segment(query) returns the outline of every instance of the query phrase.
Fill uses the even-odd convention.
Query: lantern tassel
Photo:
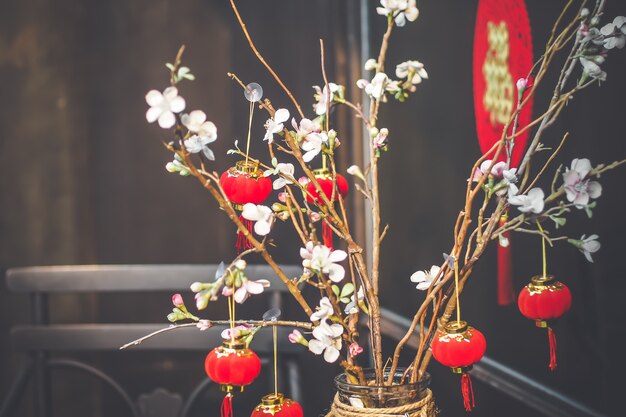
[[[232,395],[233,394],[229,393],[224,397],[221,407],[221,417],[233,417],[232,402]]]
[[[557,366],[557,357],[556,359],[557,345],[556,336],[553,330],[549,327],[548,328],[548,333],[550,352],[550,360],[549,367],[551,371],[555,370]]]
[[[322,235],[324,246],[325,246],[332,250],[330,251],[334,250],[333,245],[333,232],[331,228],[326,222],[327,221],[323,221],[322,224]]]
[[[515,301],[515,297],[513,289],[512,276],[511,242],[510,232],[505,232],[500,236],[497,253],[497,276],[498,304],[501,306],[509,305]],[[508,211],[499,219],[499,228],[506,223],[508,219]]]
[[[469,373],[462,373],[462,392],[465,410],[468,412],[471,412],[473,407],[475,407],[474,395],[471,378]]]
[[[244,251],[253,247],[252,243],[249,241],[245,234],[238,230],[237,236],[236,247],[238,254]],[[252,233],[253,222],[244,218],[240,215],[240,220],[244,225],[249,232]]]

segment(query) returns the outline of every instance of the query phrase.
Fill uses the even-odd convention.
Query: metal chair
[[[208,378],[201,382],[185,400],[178,394],[159,389],[149,394],[142,394],[135,402],[120,383],[96,367],[76,359],[56,357],[58,353],[108,351],[120,355],[126,354],[118,348],[128,342],[167,326],[163,324],[145,324],[139,323],[117,324],[94,323],[86,324],[50,324],[49,318],[48,296],[57,293],[144,293],[150,291],[178,292],[189,291],[190,284],[196,281],[207,282],[215,275],[218,265],[91,265],[87,266],[51,266],[16,268],[7,270],[7,283],[10,290],[19,293],[29,293],[31,300],[32,324],[16,326],[11,331],[12,344],[17,351],[30,354],[33,360],[18,376],[0,410],[0,417],[8,417],[12,415],[31,375],[35,378],[33,391],[36,417],[47,417],[51,415],[52,403],[50,388],[51,379],[50,370],[56,368],[69,368],[90,374],[117,392],[126,404],[134,417],[186,417],[198,397],[211,384]],[[207,351],[207,347],[221,344],[220,332],[224,328],[216,327],[202,333],[194,328],[183,328],[160,335],[132,348],[145,351]],[[278,332],[282,362],[288,376],[289,395],[297,401],[301,401],[301,391],[298,384],[296,356],[303,352],[302,348],[285,342],[290,329],[280,328]],[[248,276],[255,279],[268,279],[270,283],[268,308],[280,308],[285,287],[269,266],[249,265],[246,271]],[[262,359],[270,359],[273,347],[271,332],[258,332],[252,346]],[[288,277],[301,275],[301,266],[281,266]]]

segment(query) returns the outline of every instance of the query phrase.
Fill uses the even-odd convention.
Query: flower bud
[[[179,307],[184,306],[184,302],[182,297],[181,294],[177,294],[179,293],[172,295],[172,302],[175,307]]]
[[[305,345],[303,346],[308,346],[308,342],[298,330],[294,330],[288,335],[288,339],[291,343]]]
[[[364,69],[368,71],[376,70],[378,64],[376,60],[372,58],[370,58],[365,62]]]
[[[284,211],[288,208],[285,205],[274,203],[271,207],[273,211],[279,213]]]
[[[320,220],[321,218],[320,214],[317,212],[311,211],[313,212],[310,212],[309,216],[312,222],[316,222]]]
[[[288,219],[290,215],[289,212],[285,210],[277,214],[276,217],[281,220],[284,221]]]
[[[366,181],[365,177],[360,168],[356,165],[352,165],[347,169],[347,173],[349,174],[357,177],[365,182]]]
[[[200,292],[203,288],[203,284],[200,282],[195,282],[191,284],[190,288],[192,292],[196,293]]]
[[[528,80],[525,78],[519,78],[516,83],[517,89],[521,92],[525,91],[528,87]]]
[[[590,12],[588,8],[583,8],[580,13],[580,16],[584,18],[588,16],[589,16]]]
[[[287,193],[285,192],[280,192],[278,195],[278,200],[283,203],[286,203],[287,197]]]
[[[246,268],[247,264],[245,260],[241,259],[240,259],[236,261],[234,265],[237,269],[242,270],[243,270]]]

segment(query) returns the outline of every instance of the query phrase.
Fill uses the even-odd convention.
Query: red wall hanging
[[[533,57],[531,31],[527,11],[523,0],[479,0],[475,29],[473,62],[474,102],[477,135],[482,154],[486,152],[501,138],[504,127],[517,106],[517,97],[516,81],[520,78],[526,78],[533,64]],[[510,237],[498,244],[498,304],[507,305],[515,300],[512,289]],[[518,167],[527,145],[529,130],[515,139],[515,144],[512,155],[511,167]],[[532,96],[519,115],[519,127],[522,128],[530,123],[532,115]],[[506,153],[503,149],[498,157],[498,161],[506,161]]]

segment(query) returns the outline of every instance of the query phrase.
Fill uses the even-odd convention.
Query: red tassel
[[[253,246],[246,236],[239,230],[237,234],[236,248],[238,254],[245,250],[252,248]],[[244,218],[240,215],[240,220],[244,225],[249,232],[252,233],[253,222]]]
[[[557,366],[557,360],[556,356],[557,346],[556,336],[552,329],[548,326],[548,333],[550,352],[550,362],[549,367],[551,371],[555,370]]]
[[[471,378],[468,373],[462,373],[462,392],[465,410],[468,412],[471,412],[473,407],[475,407],[474,395]]]
[[[232,402],[232,395],[233,394],[229,393],[224,397],[221,407],[221,417],[233,417]]]
[[[327,221],[323,221],[322,224],[322,233],[323,241],[324,245],[332,250],[334,250],[333,245],[333,232],[331,228],[326,222]]]
[[[515,297],[513,289],[512,274],[511,245],[511,240],[510,232],[505,232],[500,237],[498,247],[497,260],[498,270],[497,274],[498,290],[498,304],[501,306],[509,305],[515,301]],[[500,227],[508,221],[508,211],[499,219],[499,225]]]

